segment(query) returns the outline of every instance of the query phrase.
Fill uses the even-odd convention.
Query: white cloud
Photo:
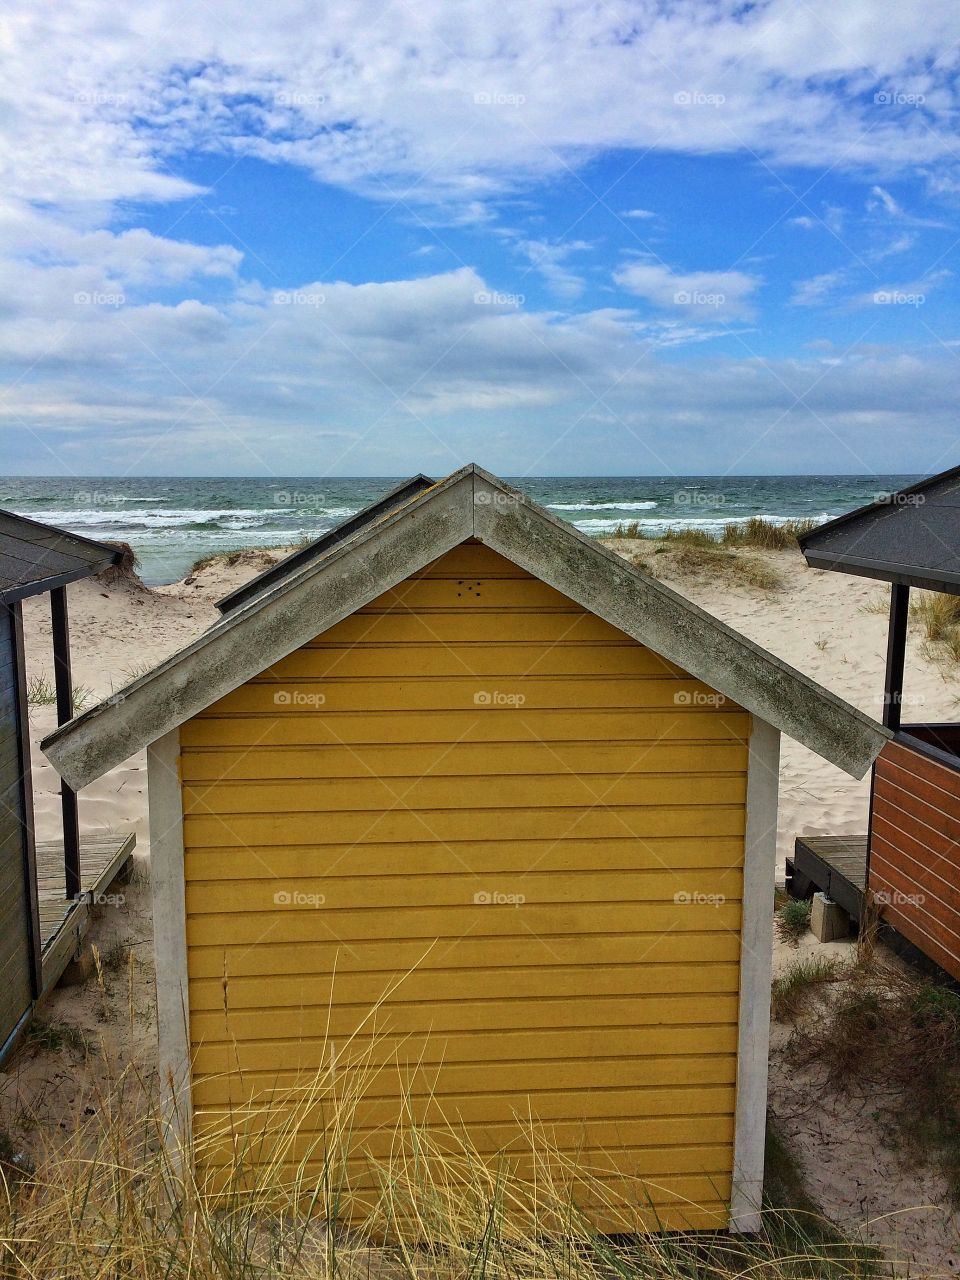
[[[540,240],[521,239],[516,242],[516,247],[529,261],[532,268],[538,272],[550,288],[558,297],[570,300],[579,296],[584,291],[585,281],[566,264],[570,254],[591,250],[593,246],[588,242],[581,240],[553,243]]]
[[[441,471],[473,457],[504,472],[540,474],[583,471],[586,464],[611,471],[821,470],[825,456],[841,471],[902,470],[921,429],[930,452],[949,449],[956,437],[954,359],[937,348],[909,355],[881,349],[811,351],[803,359],[704,356],[679,362],[659,356],[662,332],[620,309],[577,315],[535,312],[497,301],[484,278],[470,269],[381,284],[310,281],[286,291],[289,301],[251,285],[220,308],[196,302],[75,308],[64,296],[55,267],[43,297],[31,293],[17,315],[0,319],[0,365],[37,361],[32,378],[9,388],[0,408],[8,467],[32,471],[43,456],[53,467],[80,473],[191,471],[266,473],[394,474],[419,467]]]
[[[879,213],[897,221],[913,227],[940,229],[950,229],[950,224],[938,219],[927,218],[915,215],[907,211],[888,190],[879,185],[872,185],[866,207],[869,213]]]
[[[960,12],[952,0],[928,0],[920,22],[913,7],[891,0],[769,1],[762,5],[595,5],[589,0],[532,0],[521,9],[491,7],[482,0],[425,0],[414,9],[366,0],[330,0],[304,38],[304,12],[293,0],[258,8],[233,0],[211,7],[178,0],[139,5],[126,23],[116,24],[113,0],[65,0],[53,7],[13,0],[6,8],[4,97],[7,120],[0,178],[9,194],[61,203],[168,200],[200,191],[176,172],[176,157],[189,150],[297,164],[319,177],[377,197],[446,204],[461,217],[482,218],[490,198],[515,190],[521,180],[562,173],[604,148],[658,148],[689,153],[754,151],[777,162],[893,172],[954,160],[953,129]],[[871,87],[904,82],[926,61],[923,109],[872,102]]]
[[[645,220],[655,218],[657,215],[652,211],[640,208],[634,208],[634,209],[623,211],[620,216],[627,218]]]
[[[835,292],[846,279],[848,274],[845,269],[820,274],[794,284],[794,291],[789,301],[791,305],[809,307],[824,305],[830,301]]]
[[[703,319],[717,318],[748,317],[752,314],[752,296],[762,282],[759,277],[735,270],[725,271],[675,272],[663,264],[652,262],[635,262],[624,266],[615,273],[615,280],[621,287],[660,308],[679,309]]]

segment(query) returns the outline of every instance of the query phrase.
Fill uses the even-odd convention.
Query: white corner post
[[[754,1233],[760,1228],[766,1125],[773,917],[777,836],[780,732],[754,715],[749,739],[741,942],[738,1052],[733,1183],[730,1230],[741,1233]]]
[[[179,729],[173,729],[148,747],[147,756],[151,871],[161,1100],[168,1156],[178,1172],[189,1155],[192,1135],[191,1068],[189,1032],[189,1006],[185,906],[184,854]]]

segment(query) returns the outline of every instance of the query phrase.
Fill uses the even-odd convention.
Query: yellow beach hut
[[[147,745],[161,1074],[168,1090],[172,1141],[208,1138],[232,1111],[358,1053],[369,1081],[356,1101],[349,1135],[362,1203],[364,1160],[389,1158],[402,1122],[458,1129],[490,1165],[509,1155],[522,1176],[532,1129],[604,1194],[587,1208],[601,1228],[756,1228],[763,1168],[779,740],[782,731],[860,778],[889,735],[870,719],[482,469],[469,465],[436,484],[421,476],[221,602],[222,616],[204,635],[110,700],[50,734],[42,748],[69,783],[79,789]],[[316,1134],[299,1134],[289,1160],[322,1161],[321,1117]]]

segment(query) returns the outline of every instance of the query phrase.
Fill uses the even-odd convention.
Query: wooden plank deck
[[[43,986],[44,993],[53,987],[77,952],[88,927],[91,900],[104,893],[130,861],[136,841],[134,834],[82,835],[80,848],[82,897],[78,900],[67,900],[65,896],[64,860],[63,844],[58,841],[41,841],[36,844],[37,875],[42,952]]]
[[[788,883],[793,896],[808,897],[811,889],[821,890],[842,907],[855,922],[859,922],[865,893],[867,838],[866,834],[849,836],[805,836],[796,838],[793,858],[788,861]]]

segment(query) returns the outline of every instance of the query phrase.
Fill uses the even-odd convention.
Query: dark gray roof
[[[943,472],[836,519],[799,538],[800,546],[810,566],[954,594],[960,594],[960,466]]]
[[[118,549],[59,529],[4,510],[0,510],[0,602],[8,604],[25,597],[45,592],[90,575],[116,562],[121,554]]]
[[[423,474],[417,474],[403,482],[374,502],[337,525],[319,538],[289,554],[275,565],[264,571],[218,601],[216,606],[223,614],[244,604],[262,591],[309,563],[325,555],[337,545],[431,487],[435,482]]]

